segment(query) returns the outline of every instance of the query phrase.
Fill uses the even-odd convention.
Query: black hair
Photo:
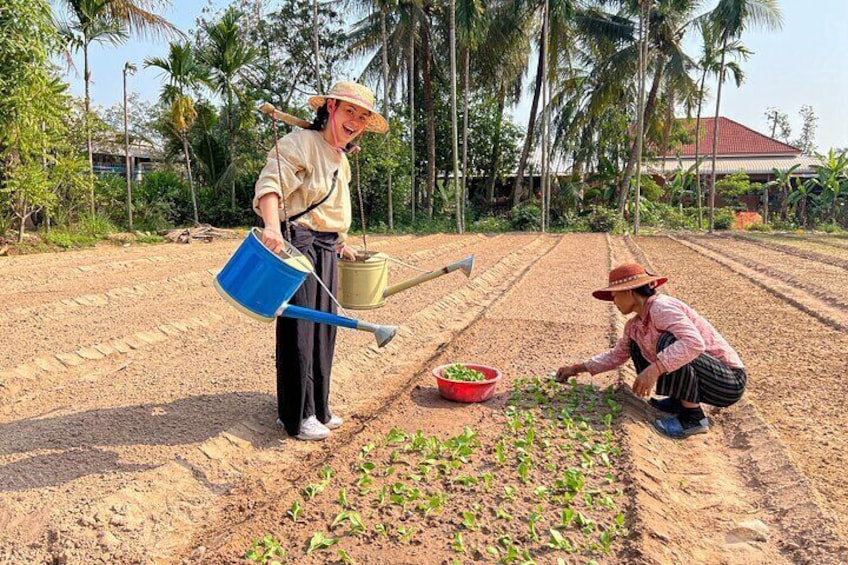
[[[649,284],[648,284],[632,289],[634,293],[646,298],[650,297],[656,294],[656,289]]]
[[[329,111],[327,105],[327,99],[324,103],[320,108],[317,109],[315,117],[310,125],[307,129],[312,130],[318,131],[322,131],[326,126],[328,122],[329,118]]]
[[[323,131],[328,124],[329,118],[328,99],[326,99],[323,105],[317,109],[315,117],[307,129],[318,131]],[[352,141],[345,146],[342,150],[346,153],[354,153],[358,146]]]

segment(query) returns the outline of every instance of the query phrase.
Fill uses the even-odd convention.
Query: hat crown
[[[651,274],[647,272],[645,268],[638,264],[632,263],[618,266],[609,272],[609,285],[611,286],[628,280],[632,280],[645,276],[651,276]]]
[[[359,101],[361,106],[368,110],[373,110],[375,99],[373,92],[367,87],[356,82],[352,81],[339,81],[332,86],[325,97],[332,98],[352,99]]]

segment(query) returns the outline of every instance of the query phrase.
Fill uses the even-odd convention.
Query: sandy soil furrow
[[[760,286],[691,249],[665,238],[639,238],[638,243],[652,259],[659,270],[670,275],[674,291],[710,319],[738,350],[749,372],[747,398],[787,448],[791,460],[809,479],[814,491],[808,494],[838,525],[837,532],[844,541],[848,529],[847,499],[843,480],[846,458],[843,447],[848,439],[840,402],[848,392],[848,381],[844,378],[848,368],[844,352],[848,344],[848,336],[811,317],[799,315],[795,307],[783,299],[760,290]]]
[[[132,286],[113,286],[100,293],[79,294],[80,285],[74,284],[66,295],[59,294],[51,295],[54,300],[31,306],[21,306],[21,297],[9,297],[8,307],[0,317],[0,335],[7,336],[5,346],[0,353],[0,371],[12,369],[41,357],[46,357],[109,340],[114,337],[115,327],[127,333],[144,331],[158,323],[162,311],[167,311],[174,320],[191,316],[198,312],[221,313],[230,307],[217,295],[212,286],[212,280],[229,255],[230,249],[220,248],[215,267],[200,271],[193,271],[162,279],[134,280]],[[477,238],[460,239],[447,237],[439,244],[433,235],[417,241],[387,242],[384,248],[402,258],[428,266],[443,254],[449,256],[473,245]],[[122,274],[116,277],[99,278],[102,286],[127,282]],[[69,331],[88,340],[81,343],[67,344]],[[19,331],[23,325],[37,328],[37,332]],[[400,267],[392,271],[415,272],[410,269]],[[370,319],[369,312],[358,317]],[[152,310],[149,303],[155,303],[159,306]]]
[[[809,315],[839,331],[845,331],[848,327],[848,316],[843,309],[833,305],[827,300],[809,291],[789,283],[779,276],[771,276],[767,267],[747,259],[744,263],[732,258],[719,250],[714,250],[695,243],[685,238],[679,238],[675,236],[669,236],[670,239],[706,257],[739,275],[744,277],[767,292],[792,305],[799,310]]]
[[[782,281],[830,304],[848,313],[848,301],[841,290],[848,285],[848,270],[840,266],[823,263],[817,260],[798,256],[760,246],[755,243],[725,238],[686,236],[680,236],[681,239],[722,254],[735,261],[751,269]]]
[[[845,248],[821,245],[815,241],[807,239],[797,240],[775,236],[754,236],[737,233],[721,234],[722,238],[729,238],[754,244],[761,247],[822,263],[848,269],[848,252]]]

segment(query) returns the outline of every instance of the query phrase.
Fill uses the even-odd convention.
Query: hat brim
[[[326,96],[320,95],[315,95],[308,98],[308,103],[313,110],[317,110],[322,107],[325,103],[330,98],[347,102],[358,107],[366,110],[371,113],[368,123],[364,130],[376,133],[386,133],[389,128],[388,123],[384,117],[372,108],[364,106],[361,101],[354,98],[350,98],[343,95]]]
[[[654,283],[652,288],[658,288],[667,282],[667,277],[653,276],[651,277],[641,278],[636,280],[611,286],[593,291],[592,296],[597,299],[604,301],[613,301],[613,297],[612,292],[630,290]]]

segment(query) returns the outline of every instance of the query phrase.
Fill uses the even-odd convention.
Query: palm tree
[[[712,167],[709,200],[709,232],[712,233],[714,228],[714,212],[716,172],[715,168],[717,148],[722,87],[724,82],[726,69],[725,62],[728,51],[728,45],[734,40],[739,38],[749,25],[757,26],[761,25],[769,29],[779,29],[782,25],[782,16],[776,0],[719,0],[718,4],[711,13],[710,17],[717,29],[718,39],[721,46],[719,68],[719,76],[717,88],[715,118],[713,133]]]
[[[64,39],[69,49],[73,51],[82,50],[83,56],[84,102],[84,122],[88,159],[90,172],[93,176],[93,149],[90,116],[90,94],[91,72],[89,62],[89,51],[91,43],[107,43],[113,45],[120,45],[128,39],[128,29],[120,22],[112,19],[106,8],[106,0],[78,0],[73,3],[72,20],[59,22],[58,27],[59,33]],[[90,196],[90,212],[94,216],[95,208],[93,187]]]
[[[776,168],[772,169],[775,179],[767,183],[764,187],[766,191],[766,202],[768,199],[768,188],[773,187],[779,189],[781,194],[781,202],[780,215],[782,220],[787,220],[788,198],[792,185],[792,174],[800,167],[800,163],[792,166],[789,170],[783,172]]]
[[[848,189],[848,152],[836,153],[835,149],[830,149],[827,155],[815,154],[821,163],[811,166],[818,176],[811,178],[813,184],[821,188],[821,198],[824,203],[829,205],[829,219],[831,223],[835,222],[838,203]]]
[[[796,206],[797,213],[801,220],[802,226],[806,229],[808,225],[808,212],[807,214],[808,203],[816,204],[819,198],[815,191],[817,184],[812,178],[804,182],[800,182],[796,184],[788,199],[789,203]]]
[[[463,102],[462,163],[461,168],[462,172],[461,199],[463,222],[465,217],[465,205],[467,198],[467,190],[466,186],[467,174],[468,146],[468,122],[470,83],[470,66],[471,52],[476,50],[486,31],[489,21],[486,15],[486,6],[484,2],[473,0],[459,0],[456,5],[456,32],[463,56]]]
[[[701,36],[702,54],[698,64],[702,72],[698,90],[697,103],[697,113],[695,127],[695,153],[694,158],[695,164],[696,196],[699,220],[698,225],[699,229],[703,228],[702,198],[702,190],[700,172],[700,125],[703,103],[705,96],[705,82],[708,74],[720,75],[719,52],[726,52],[718,46],[717,27],[708,19],[703,19],[698,23]],[[746,59],[752,54],[737,40],[729,43],[727,47],[727,54]],[[734,60],[725,65],[732,72],[737,88],[744,81],[744,74],[741,68]]]
[[[217,94],[223,96],[226,108],[228,134],[229,166],[221,178],[222,184],[229,180],[231,187],[231,210],[236,211],[236,190],[235,119],[234,107],[236,99],[240,99],[242,94],[237,82],[260,58],[260,52],[246,43],[241,33],[239,22],[243,14],[230,6],[217,23],[207,23],[202,26],[207,42],[199,53],[200,60],[207,67],[209,75],[209,84]]]
[[[194,52],[189,44],[171,43],[167,60],[157,57],[144,59],[144,67],[155,67],[160,69],[167,80],[167,84],[163,88],[161,95],[161,100],[171,106],[170,116],[172,124],[181,140],[191,194],[195,224],[199,224],[199,215],[195,188],[193,180],[191,161],[188,139],[188,133],[197,117],[193,99],[188,95],[188,91],[205,82],[207,78],[205,70],[194,57]]]
[[[683,41],[685,34],[693,23],[692,14],[700,2],[696,0],[659,0],[655,3],[651,3],[647,17],[649,30],[648,45],[644,58],[646,66],[652,68],[653,76],[651,86],[646,98],[641,117],[643,123],[650,123],[653,118],[660,88],[664,81],[671,84],[675,91],[695,91],[692,80],[688,73],[696,65],[683,50]],[[618,212],[623,214],[629,192],[631,179],[635,168],[640,141],[634,138],[628,159],[618,187]],[[625,47],[626,52],[633,51],[627,58],[638,59],[635,52],[637,45]]]

